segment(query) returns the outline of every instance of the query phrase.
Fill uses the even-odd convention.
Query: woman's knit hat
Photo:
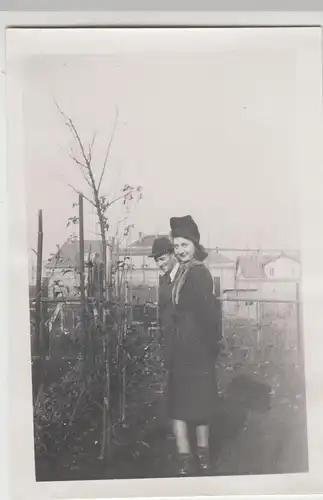
[[[196,260],[204,261],[208,254],[204,248],[200,243],[200,233],[197,225],[193,219],[190,215],[187,215],[182,217],[173,217],[170,219],[171,235],[172,238],[181,237],[187,239],[191,241],[195,244],[196,248]]]
[[[192,241],[195,245],[199,245],[200,241],[200,235],[199,230],[197,225],[193,219],[190,215],[187,215],[182,217],[173,217],[170,219],[171,235],[172,238],[181,237]]]

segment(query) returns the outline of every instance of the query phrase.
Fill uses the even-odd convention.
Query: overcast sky
[[[69,157],[69,149],[76,146],[54,104],[54,98],[72,119],[85,143],[91,142],[93,132],[97,133],[94,157],[95,172],[99,175],[114,120],[116,105],[119,109],[119,121],[111,153],[108,173],[101,189],[112,197],[125,182],[143,186],[144,197],[130,218],[138,230],[146,233],[169,231],[169,217],[191,214],[199,224],[203,243],[221,246],[240,246],[299,247],[298,174],[295,168],[295,123],[297,110],[296,101],[307,97],[300,95],[296,80],[293,51],[288,44],[273,44],[268,36],[259,48],[256,43],[225,48],[214,53],[140,53],[100,56],[51,56],[30,58],[24,67],[24,118],[29,247],[36,247],[37,225],[37,210],[42,208],[44,212],[45,257],[67,238],[71,231],[66,225],[67,218],[77,213],[71,208],[76,196],[67,184],[72,183],[80,190],[89,193],[77,167]],[[96,231],[93,212],[86,204],[86,238],[93,238]],[[113,211],[112,223],[122,212]]]

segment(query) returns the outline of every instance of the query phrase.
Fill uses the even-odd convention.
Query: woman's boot
[[[198,460],[200,470],[202,474],[209,474],[211,471],[210,456],[208,447],[205,447],[197,446],[196,452]]]
[[[178,472],[180,477],[187,477],[193,475],[194,475],[195,469],[195,463],[193,455],[190,453],[179,453],[178,456],[179,467],[179,471]]]

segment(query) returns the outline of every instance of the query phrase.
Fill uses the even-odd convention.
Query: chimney
[[[140,245],[143,241],[143,236],[144,238],[143,232],[139,232],[138,238]]]

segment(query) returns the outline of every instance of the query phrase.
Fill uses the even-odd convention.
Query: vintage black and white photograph
[[[143,44],[126,32],[97,54],[42,53],[26,57],[21,65],[24,175],[29,287],[30,349],[35,473],[37,482],[86,480],[292,474],[309,472],[308,456],[302,288],[300,136],[302,119],[312,81],[297,59],[304,29],[250,29],[194,30],[169,31],[164,37],[162,28]]]

